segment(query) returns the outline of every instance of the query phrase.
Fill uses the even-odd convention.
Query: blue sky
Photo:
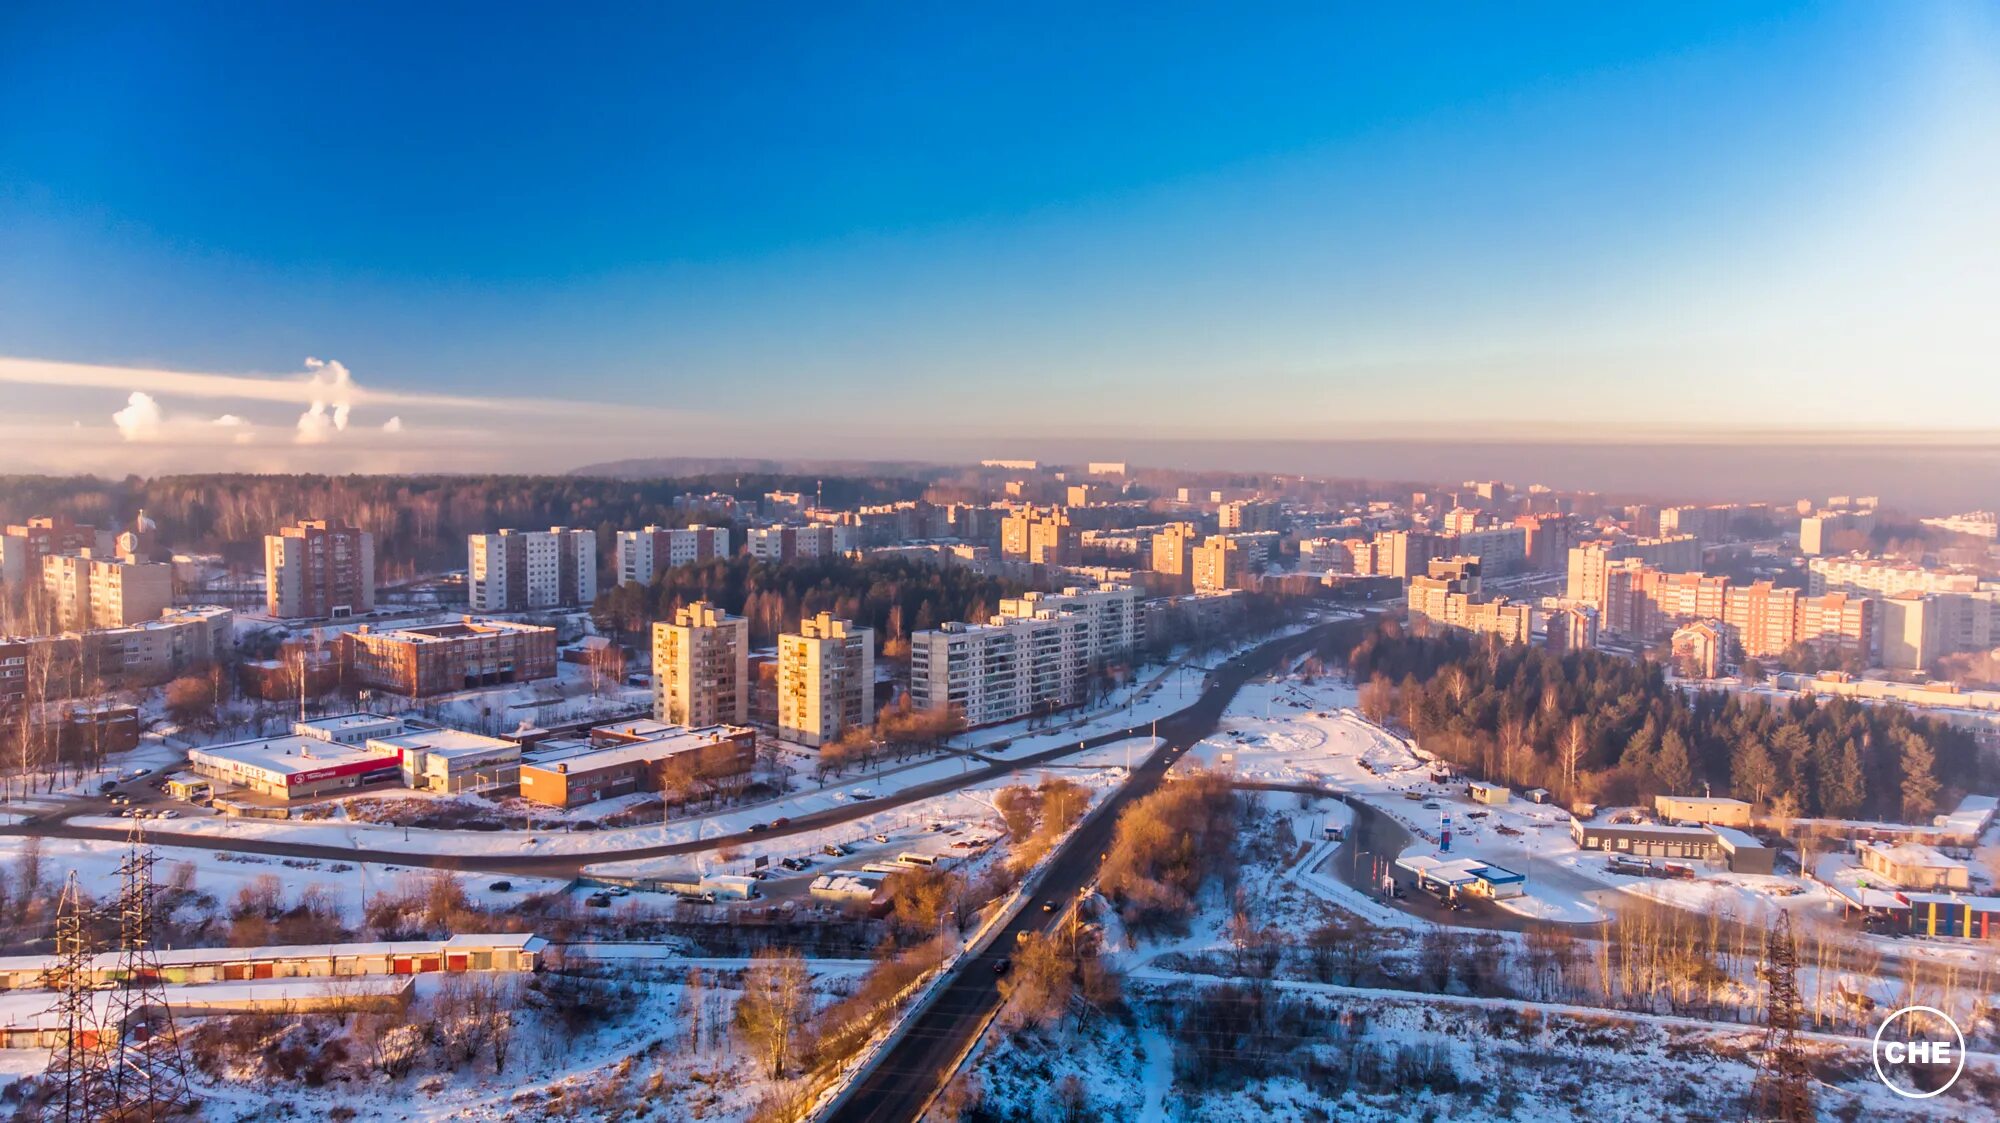
[[[875,455],[933,453],[956,438],[1427,435],[1479,424],[1531,435],[1629,428],[1905,428],[2000,420],[1984,298],[1996,292],[1990,255],[1954,251],[1997,227],[1969,180],[1995,168],[1994,21],[1978,6],[1726,4],[1633,6],[1298,7],[638,6],[580,17],[474,6],[349,5],[305,16],[292,7],[7,5],[0,25],[0,367],[0,393],[15,398],[14,458],[121,464],[320,465],[391,452],[400,464],[480,467],[520,452],[526,432],[560,437],[536,468],[637,452],[777,452],[773,432],[864,435]],[[1885,373],[1976,396],[1950,411],[1874,401]],[[281,389],[168,377],[189,372],[266,379]]]

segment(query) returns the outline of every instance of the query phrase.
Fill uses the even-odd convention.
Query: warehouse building
[[[1660,795],[1655,797],[1655,808],[1660,817],[1665,820],[1746,828],[1752,825],[1752,808],[1750,804],[1740,800],[1724,798]]]
[[[754,730],[743,726],[720,725],[689,729],[646,720],[595,729],[589,742],[567,741],[545,743],[525,757],[518,770],[521,797],[553,807],[567,808],[638,792],[668,791],[691,781],[717,781],[747,775],[755,764],[756,739]]]
[[[531,972],[538,970],[549,941],[532,933],[457,934],[448,939],[362,943],[163,949],[156,952],[161,980],[171,985],[280,979],[399,975],[480,970]],[[50,955],[0,956],[0,991],[46,989],[48,973],[57,963]],[[92,986],[108,986],[117,982],[123,964],[121,952],[96,954],[91,963]]]
[[[1863,868],[1895,885],[1914,890],[1967,890],[1970,884],[1970,871],[1965,863],[1947,857],[1932,847],[1910,842],[1891,844],[1863,842],[1856,845],[1856,853]]]
[[[1616,823],[1596,824],[1573,818],[1570,832],[1579,849],[1599,851],[1615,856],[1711,862],[1738,873],[1770,874],[1774,867],[1774,852],[1746,832],[1731,827]]]

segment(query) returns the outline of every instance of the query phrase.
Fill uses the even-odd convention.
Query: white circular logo
[[[1911,1099],[1927,1099],[1941,1094],[1954,1084],[1963,1072],[1965,1045],[1963,1036],[1953,1019],[1938,1009],[1926,1006],[1908,1006],[1892,1012],[1877,1030],[1873,1042],[1873,1062],[1878,1077],[1894,1094]],[[1950,1029],[1951,1039],[1936,1035],[1905,1040],[1883,1041],[1884,1034],[1899,1018],[1920,1013],[1931,1015]],[[1947,1065],[1953,1065],[1950,1077],[1930,1091],[1920,1091],[1907,1077],[1911,1071],[1936,1071]],[[1898,1085],[1889,1075],[1892,1070],[1904,1076],[1907,1087]]]

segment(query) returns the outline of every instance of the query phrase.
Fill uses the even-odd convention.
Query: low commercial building
[[[1411,855],[1397,859],[1396,865],[1412,874],[1419,888],[1434,892],[1449,900],[1462,895],[1499,899],[1518,897],[1525,893],[1525,876],[1489,862],[1473,858],[1447,859],[1432,855]]]
[[[1724,858],[1718,836],[1708,827],[1659,824],[1596,824],[1577,819],[1572,821],[1571,835],[1579,849],[1640,857],[1708,861]]]
[[[378,741],[338,739],[344,729],[326,724],[341,719],[323,719],[320,723],[306,722],[296,723],[290,735],[241,741],[189,750],[189,763],[195,772],[214,781],[276,799],[299,800],[370,785],[395,783],[400,777],[401,749]],[[383,720],[371,715],[348,715],[360,728]],[[396,733],[403,732],[403,723],[396,720],[391,728]]]
[[[713,782],[747,775],[755,765],[756,741],[754,730],[742,726],[721,725],[690,729],[650,721],[594,729],[591,742],[549,742],[523,757],[518,773],[521,797],[553,807],[567,808],[638,792],[669,791],[689,782]]]
[[[1918,890],[1967,890],[1970,884],[1970,871],[1966,864],[1946,856],[1929,846],[1911,842],[1888,844],[1864,841],[1856,846],[1857,855],[1864,869],[1900,887]]]
[[[442,941],[429,940],[269,946],[162,949],[155,952],[163,982],[173,985],[282,979],[412,975],[421,973],[477,971],[533,972],[539,970],[548,940],[531,933],[458,934]],[[50,970],[57,965],[53,956],[0,956],[0,991],[47,989]],[[109,986],[119,981],[123,963],[119,952],[105,952],[92,957],[92,986]]]
[[[518,784],[522,749],[516,742],[453,729],[418,730],[368,742],[369,746],[393,747],[400,752],[403,784],[411,789],[452,794],[512,789]]]
[[[1985,895],[1977,896],[1920,892],[1895,893],[1896,900],[1905,907],[1892,913],[1904,930],[1914,934],[1986,940],[2000,939],[2000,897]]]
[[[347,663],[359,685],[412,697],[422,697],[492,685],[524,682],[553,677],[557,671],[556,630],[550,627],[466,616],[460,622],[374,631],[365,625],[341,636]]]
[[[1735,873],[1771,875],[1775,869],[1775,852],[1759,839],[1745,831],[1729,826],[1712,826],[1729,870]]]
[[[1714,797],[1676,796],[1662,794],[1655,797],[1655,811],[1664,820],[1746,828],[1752,825],[1752,805],[1737,799]]]
[[[1469,784],[1468,793],[1474,801],[1491,805],[1503,805],[1509,802],[1511,795],[1510,789],[1503,785],[1474,781]]]

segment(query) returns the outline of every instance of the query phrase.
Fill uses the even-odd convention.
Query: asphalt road
[[[995,964],[1007,957],[1024,932],[1049,930],[1062,919],[1063,909],[1050,914],[1033,904],[997,934],[985,955],[964,959],[933,1000],[828,1118],[826,1123],[914,1123],[983,1028],[1000,1002]],[[1095,880],[1115,829],[1117,812],[1125,804],[1152,791],[1186,750],[1214,731],[1226,706],[1245,681],[1276,666],[1287,654],[1304,648],[1337,623],[1267,644],[1217,670],[1202,697],[1193,706],[1159,722],[1159,736],[1167,743],[1136,768],[1130,781],[1111,796],[1109,805],[1078,829],[1049,865],[1036,899],[1066,904]]]

